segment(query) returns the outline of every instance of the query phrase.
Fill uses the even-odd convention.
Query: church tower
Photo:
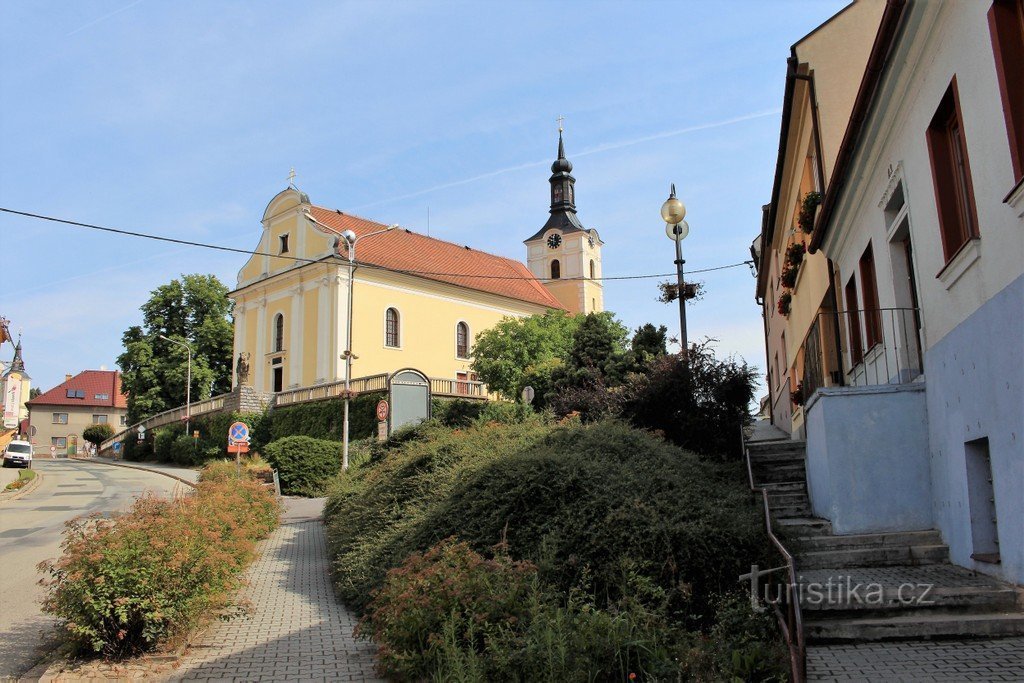
[[[587,313],[603,311],[603,291],[601,283],[601,241],[596,230],[583,227],[577,216],[574,187],[575,179],[571,174],[572,165],[565,157],[561,126],[559,132],[558,157],[551,167],[550,188],[550,215],[543,227],[524,242],[527,246],[527,263],[532,273],[541,280],[555,298],[572,313]]]

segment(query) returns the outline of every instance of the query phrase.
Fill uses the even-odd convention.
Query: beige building
[[[352,378],[369,377],[413,368],[463,394],[476,378],[471,369],[475,336],[507,317],[523,317],[558,309],[574,313],[602,311],[600,240],[595,230],[583,228],[575,214],[574,179],[560,139],[558,157],[552,167],[550,216],[542,229],[526,240],[528,264],[314,204],[306,194],[292,186],[272,198],[263,215],[261,239],[254,254],[239,272],[237,287],[230,295],[234,302],[234,377],[262,392],[273,393],[339,382],[345,378],[347,336],[351,330]]]
[[[82,438],[83,431],[93,424],[109,424],[115,431],[119,431],[127,425],[127,411],[126,396],[122,393],[120,372],[104,370],[86,370],[74,376],[67,374],[65,382],[27,402],[29,410],[29,436],[35,453],[45,454],[50,452],[52,446],[56,455],[71,455],[81,451],[85,444]]]

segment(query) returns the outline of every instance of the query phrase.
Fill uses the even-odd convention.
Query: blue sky
[[[566,154],[574,164],[579,216],[602,235],[605,276],[672,272],[674,255],[658,213],[672,181],[688,208],[687,269],[743,262],[771,192],[788,47],[846,4],[830,0],[775,2],[261,2],[126,0],[27,3],[4,0],[0,8],[0,206],[93,223],[245,248],[256,248],[263,209],[295,167],[298,185],[318,204],[425,232],[429,206],[431,235],[525,261],[523,241],[547,220],[549,168],[557,143],[556,116],[565,115]],[[24,334],[25,360],[34,385],[49,389],[70,372],[115,365],[124,329],[140,320],[139,308],[151,290],[184,272],[214,273],[231,287],[245,257],[96,233],[0,214],[0,250],[4,261],[0,313]],[[714,337],[720,354],[735,353],[763,369],[762,324],[746,267],[701,275],[708,293],[687,311],[690,338]],[[678,330],[677,307],[656,302],[656,279],[606,282],[604,304],[632,328],[650,321]]]

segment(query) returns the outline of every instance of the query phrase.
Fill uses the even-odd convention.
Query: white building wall
[[[896,179],[902,181],[907,201],[917,289],[921,310],[931,466],[933,515],[956,563],[1024,584],[1024,410],[1024,204],[1021,199],[1003,200],[1015,185],[987,17],[990,4],[982,2],[910,3],[904,29],[879,94],[823,248],[834,261],[845,286],[870,240],[873,248],[880,307],[900,306],[901,275],[894,270],[883,207]],[[980,239],[947,265],[942,247],[926,130],[955,75],[979,222]],[[965,443],[988,438],[1002,561],[998,564],[974,561]],[[858,272],[858,294],[863,294]]]

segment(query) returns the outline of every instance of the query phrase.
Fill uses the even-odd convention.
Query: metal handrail
[[[786,563],[789,585],[790,597],[787,601],[787,610],[785,616],[777,603],[772,603],[772,607],[789,649],[791,672],[794,683],[804,683],[806,674],[806,648],[802,614],[798,597],[795,561],[793,556],[785,547],[772,529],[769,500],[767,489],[755,485],[750,454],[747,449],[745,435],[741,426],[740,431],[741,445],[745,458],[750,490],[761,495],[767,536]]]

